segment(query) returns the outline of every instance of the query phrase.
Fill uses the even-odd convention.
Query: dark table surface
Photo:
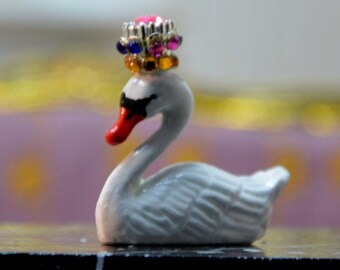
[[[307,267],[312,266],[327,266],[327,269],[340,269],[340,230],[318,229],[301,229],[297,230],[287,229],[269,229],[263,238],[257,241],[251,246],[138,246],[128,245],[104,246],[98,243],[94,226],[90,225],[0,225],[0,264],[9,263],[13,268],[22,265],[32,269],[110,269],[121,266],[159,267],[163,265],[170,266],[206,266],[225,269],[234,266],[261,267],[261,269],[270,269],[280,266],[288,267],[293,266]]]

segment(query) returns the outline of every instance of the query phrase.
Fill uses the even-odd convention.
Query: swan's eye
[[[152,100],[157,98],[157,96],[156,94],[152,94],[151,96],[147,98],[141,99],[136,100],[132,99],[126,97],[125,93],[122,93],[120,102],[120,106],[129,110],[129,114],[127,116],[127,120],[128,120],[135,114],[141,115],[141,116],[145,117],[147,116],[146,109],[147,106]]]

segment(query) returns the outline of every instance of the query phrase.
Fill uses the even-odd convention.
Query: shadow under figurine
[[[183,79],[166,71],[178,65],[178,59],[172,52],[180,46],[182,39],[178,34],[171,20],[165,20],[158,16],[137,17],[133,22],[123,24],[123,35],[116,48],[125,55],[125,64],[134,74],[123,89],[119,120],[106,135],[106,141],[110,144],[115,145],[124,142],[136,124],[159,113],[163,115],[161,127],[148,139],[116,167],[108,178],[99,197],[96,208],[96,224],[99,241],[104,244],[250,244],[264,234],[274,202],[289,179],[289,173],[282,167],[276,167],[247,176],[236,176],[210,165],[202,163],[179,163],[166,168],[147,179],[142,178],[143,172],[178,136],[191,116],[193,108],[193,97],[190,89]]]

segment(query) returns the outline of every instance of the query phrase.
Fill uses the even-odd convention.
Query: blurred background
[[[160,124],[157,119],[140,124],[126,143],[113,149],[104,142],[104,134],[116,120],[121,90],[132,74],[124,67],[123,57],[115,50],[115,43],[119,40],[122,23],[144,14],[156,14],[173,19],[184,40],[178,52],[180,67],[174,71],[186,80],[194,91],[196,106],[192,120],[181,136],[148,170],[148,175],[173,162],[197,160],[213,164],[234,174],[248,174],[280,163],[291,171],[291,181],[275,205],[271,226],[292,227],[340,227],[340,126],[340,1],[324,0],[279,1],[267,0],[213,0],[165,1],[159,0],[101,1],[79,0],[68,1],[20,0],[1,0],[0,5],[0,222],[36,222],[53,223],[76,222],[94,223],[95,204],[107,176],[123,157],[144,140]]]

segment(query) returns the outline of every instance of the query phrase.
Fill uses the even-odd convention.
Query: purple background
[[[146,121],[138,125],[130,137],[122,146],[111,147],[104,142],[105,131],[114,124],[115,117],[85,110],[59,110],[34,113],[0,115],[0,222],[43,222],[47,223],[82,222],[93,223],[96,200],[105,181],[110,172],[125,155],[145,139],[158,125],[158,121],[152,120]],[[311,135],[298,128],[287,129],[279,132],[249,131],[235,131],[224,129],[207,127],[190,124],[175,143],[147,170],[150,174],[173,162],[196,160],[210,163],[235,174],[247,174],[279,164],[286,166],[291,171],[292,177],[290,182],[275,206],[272,219],[272,225],[283,226],[340,226],[339,206],[340,202],[340,140],[337,134],[320,137]]]

